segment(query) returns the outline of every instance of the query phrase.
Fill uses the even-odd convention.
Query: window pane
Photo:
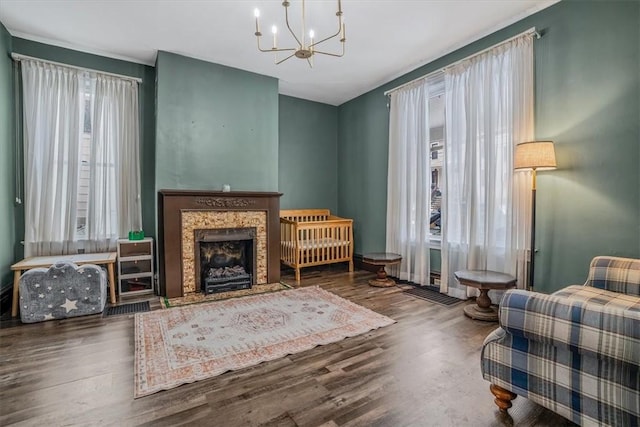
[[[430,157],[431,179],[430,212],[430,235],[441,235],[441,208],[442,192],[441,188],[442,180],[442,172],[444,152],[444,123],[445,119],[444,108],[444,93],[439,93],[430,97],[429,102],[429,122],[430,130],[429,135]]]
[[[87,237],[86,230],[88,211],[90,180],[91,142],[92,120],[92,100],[91,79],[85,75],[84,85],[81,85],[82,97],[84,101],[84,107],[81,112],[82,116],[80,121],[83,125],[80,146],[79,160],[80,162],[79,182],[77,196],[77,205],[76,212],[77,216],[76,227],[76,240],[85,240]]]

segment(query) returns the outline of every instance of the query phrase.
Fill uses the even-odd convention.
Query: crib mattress
[[[302,240],[298,242],[300,248],[304,250],[322,248],[338,247],[342,246],[346,246],[350,245],[350,241],[346,240],[342,240],[329,238],[323,238],[325,239],[309,240]],[[294,248],[294,241],[282,241],[281,245],[288,248]]]

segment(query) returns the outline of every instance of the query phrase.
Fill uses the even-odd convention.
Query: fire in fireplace
[[[225,228],[219,229],[195,230],[195,242],[196,278],[196,286],[203,292],[207,294],[235,290],[251,288],[255,276],[256,264],[253,257],[256,252],[256,228]]]

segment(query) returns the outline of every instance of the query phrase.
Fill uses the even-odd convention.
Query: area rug
[[[351,302],[316,286],[187,306],[135,314],[135,378],[134,397],[141,397],[184,384],[213,377],[228,371],[240,369],[334,342],[392,324],[394,320]]]
[[[201,292],[197,292],[185,295],[186,296],[172,298],[160,297],[160,300],[162,308],[167,308],[199,303],[215,301],[231,298],[253,295],[269,292],[275,292],[293,288],[283,282],[279,283],[255,285],[250,289],[237,290],[206,295]]]

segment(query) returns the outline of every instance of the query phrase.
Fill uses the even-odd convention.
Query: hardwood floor
[[[319,286],[396,320],[395,324],[362,335],[256,366],[133,400],[133,315],[107,317],[95,316],[24,325],[14,321],[0,322],[0,425],[51,426],[69,425],[158,426],[196,425],[209,426],[478,426],[561,426],[574,424],[519,396],[506,417],[499,413],[480,371],[480,351],[483,340],[496,325],[463,317],[463,303],[449,308],[403,294],[400,288],[373,288],[366,283],[375,274],[361,270],[349,275],[344,265],[327,268],[304,269],[301,286]],[[294,284],[293,272],[284,271],[283,282]]]

